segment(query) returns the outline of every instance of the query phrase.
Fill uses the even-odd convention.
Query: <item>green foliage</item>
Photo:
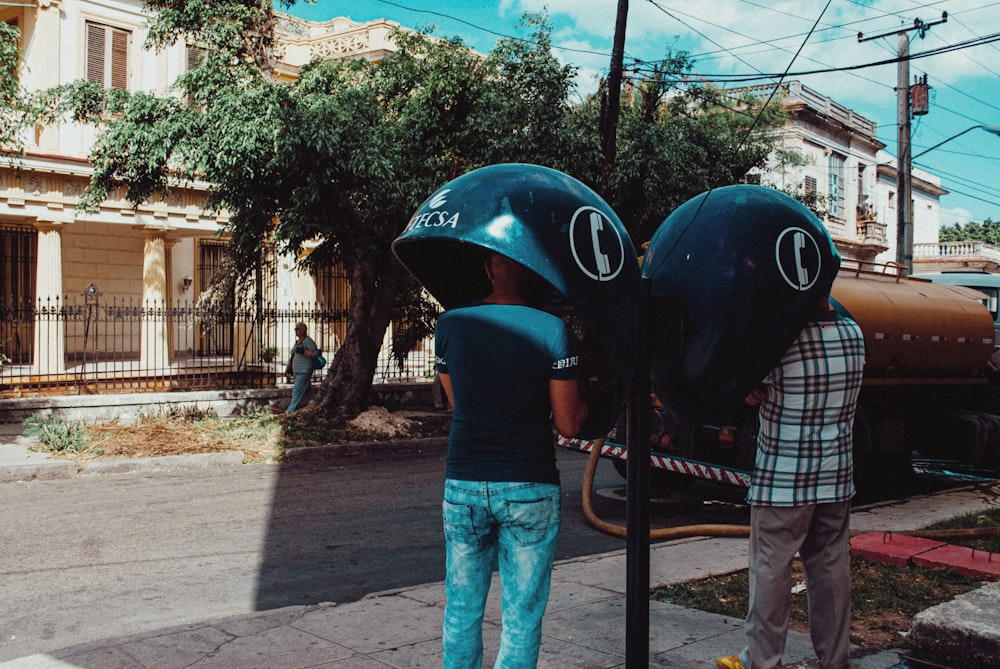
[[[816,191],[806,192],[804,188],[800,184],[792,188],[780,189],[784,192],[800,202],[813,212],[816,216],[822,220],[827,216],[830,196],[821,194]]]
[[[94,175],[82,206],[94,208],[120,185],[134,204],[164,196],[172,186],[195,179],[211,185],[208,207],[228,212],[233,271],[226,274],[227,281],[252,282],[266,257],[277,251],[303,257],[306,270],[341,264],[350,284],[348,328],[316,403],[323,411],[356,414],[366,403],[379,346],[391,317],[399,317],[408,327],[397,343],[401,352],[432,325],[434,314],[428,305],[403,305],[398,296],[417,297],[411,278],[394,258],[390,247],[420,203],[442,184],[470,170],[501,162],[535,163],[566,171],[595,188],[619,213],[637,244],[646,240],[670,210],[710,187],[734,183],[766,157],[773,109],[752,100],[732,100],[716,90],[686,87],[680,82],[691,66],[685,54],[676,55],[624,106],[619,128],[619,157],[610,171],[602,163],[599,97],[571,105],[575,70],[560,63],[551,52],[551,27],[545,15],[525,15],[520,27],[531,32],[529,40],[503,38],[486,58],[469,50],[458,40],[435,39],[418,32],[398,30],[391,36],[399,49],[375,64],[363,59],[313,62],[290,84],[273,79],[275,16],[269,3],[258,0],[150,0],[149,47],[156,48],[182,41],[205,49],[197,65],[180,77],[171,97],[102,90],[84,82],[50,91],[44,109],[103,126],[93,153]],[[298,252],[317,243],[309,255]]]
[[[18,44],[20,32],[16,26],[0,21],[0,158],[17,157],[23,149],[18,137],[21,129],[28,126],[24,115],[25,99],[20,85],[19,76],[22,58]]]
[[[598,191],[618,213],[637,247],[649,239],[668,214],[689,199],[712,188],[739,183],[750,169],[764,166],[774,143],[773,129],[785,120],[779,104],[747,96],[737,99],[716,88],[694,86],[685,82],[693,63],[686,54],[668,52],[663,62],[648,79],[640,83],[636,94],[624,96],[618,125],[617,154],[610,170],[594,161],[600,141],[596,135],[589,141],[588,163],[576,166],[584,181],[596,185]],[[573,111],[578,133],[595,133],[603,99],[594,95],[585,103],[586,109]]]
[[[34,414],[24,421],[26,426],[24,434],[37,438],[44,449],[50,451],[60,453],[79,453],[85,451],[89,446],[89,439],[84,429],[77,423],[65,422],[57,415],[42,416],[38,414]]]
[[[958,241],[978,241],[1000,246],[1000,223],[987,218],[983,223],[969,222],[963,225],[957,223],[951,226],[941,228],[938,239],[943,242]]]
[[[219,417],[214,408],[202,408],[195,405],[171,405],[157,412],[138,414],[138,424],[155,423],[165,420],[175,420],[183,422],[194,423],[210,421],[219,422]]]

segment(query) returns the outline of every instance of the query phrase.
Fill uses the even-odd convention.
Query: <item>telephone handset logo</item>
[[[794,233],[793,239],[795,256],[795,260],[799,284],[801,286],[809,284],[808,277],[808,271],[803,265],[803,260],[802,253],[805,248],[805,234],[800,231]]]
[[[610,274],[610,262],[607,254],[602,251],[598,233],[604,229],[602,216],[596,212],[591,212],[589,217],[591,229],[591,236],[594,249],[595,260],[599,274],[604,275]]]
[[[610,281],[619,274],[624,264],[624,245],[618,229],[604,213],[594,207],[584,206],[575,211],[570,224],[570,244],[574,260],[582,272],[590,278],[599,281]]]
[[[780,273],[785,282],[795,290],[800,291],[807,291],[815,284],[819,277],[822,263],[820,248],[814,237],[802,228],[793,227],[782,231],[775,244],[775,259]]]

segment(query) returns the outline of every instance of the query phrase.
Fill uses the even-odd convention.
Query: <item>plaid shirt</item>
[[[853,422],[862,381],[865,352],[863,336],[858,324],[850,318],[831,311],[808,323],[777,366],[765,380],[767,395],[760,405],[760,427],[754,472],[747,498],[751,505],[792,506],[849,500],[854,494],[852,449],[853,443]]]

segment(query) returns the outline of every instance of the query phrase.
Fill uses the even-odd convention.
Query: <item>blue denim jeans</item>
[[[560,489],[558,485],[520,482],[507,483],[448,480],[445,485],[443,516],[447,558],[446,573],[446,603],[443,630],[444,669],[480,669],[483,658],[482,622],[491,580],[494,559],[498,560],[501,589],[502,629],[499,650],[494,667],[506,669],[535,668],[539,654],[542,618],[547,604],[560,520]]]

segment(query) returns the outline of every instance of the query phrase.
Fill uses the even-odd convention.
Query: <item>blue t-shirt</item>
[[[436,370],[450,377],[455,403],[446,466],[446,478],[478,481],[558,483],[551,423],[550,379],[571,380],[576,379],[578,362],[573,335],[565,323],[554,315],[527,306],[477,303],[447,311],[438,318],[435,337]]]

